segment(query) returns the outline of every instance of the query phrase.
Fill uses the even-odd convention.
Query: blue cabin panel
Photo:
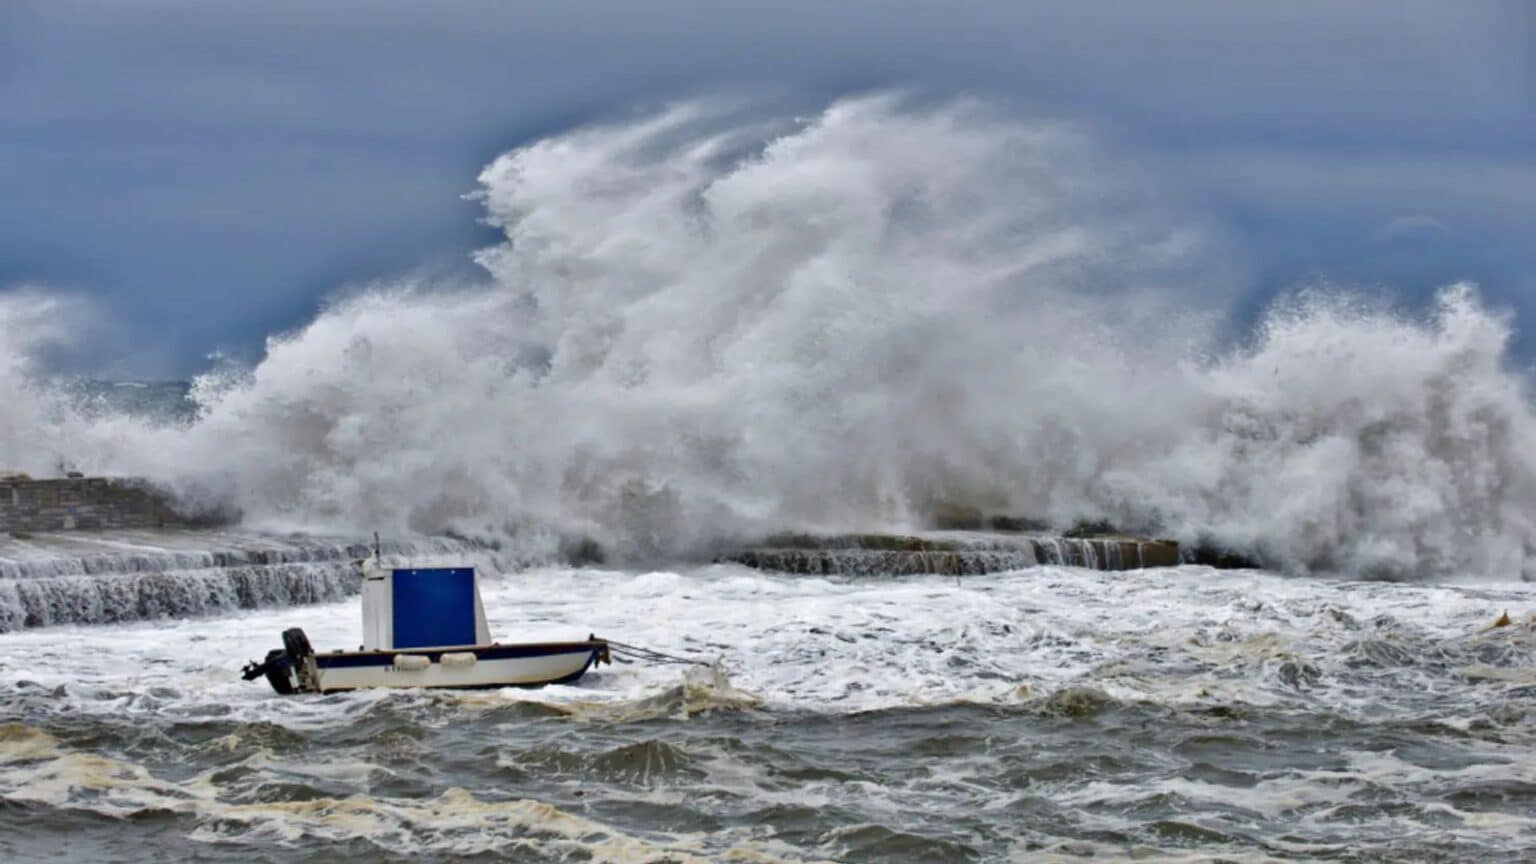
[[[472,645],[476,643],[475,577],[473,568],[419,568],[415,569],[394,569],[392,578],[393,642],[395,648],[409,648]]]

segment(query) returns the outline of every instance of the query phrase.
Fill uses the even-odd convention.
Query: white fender
[[[399,654],[394,657],[393,664],[395,671],[422,671],[427,669],[433,664],[429,657],[422,655]]]

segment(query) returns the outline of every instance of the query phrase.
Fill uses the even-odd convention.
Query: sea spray
[[[0,464],[72,463],[93,471],[132,473],[232,500],[253,524],[430,533],[451,529],[487,536],[552,531],[593,537],[624,558],[672,557],[727,535],[788,528],[833,530],[922,525],[946,505],[1024,514],[1063,525],[1085,518],[1243,549],[1277,567],[1393,577],[1528,578],[1536,539],[1536,423],[1525,378],[1508,368],[1509,320],[1485,309],[1469,286],[1448,287],[1423,318],[1321,292],[1282,302],[1238,348],[1224,348],[1214,325],[1234,282],[1206,232],[1162,203],[1152,186],[1069,128],[1004,120],[973,104],[916,107],[890,96],[838,102],[820,115],[770,131],[733,127],[697,105],[631,123],[585,128],[510,151],[482,172],[478,197],[507,240],[478,254],[488,279],[468,286],[383,285],[336,302],[300,331],[271,338],[264,360],[244,374],[199,382],[195,423],[153,425],[126,416],[65,417],[45,403],[31,371],[12,362]],[[5,357],[28,357],[29,345],[4,344]]]

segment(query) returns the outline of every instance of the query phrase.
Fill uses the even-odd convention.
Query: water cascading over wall
[[[799,574],[856,576],[973,575],[1029,568],[1043,565],[1070,566],[1113,571],[1175,566],[1181,563],[1180,545],[1173,541],[1114,536],[1077,537],[1043,534],[938,533],[923,535],[869,534],[839,535],[779,535],[720,557],[724,560],[760,569]]]
[[[198,532],[153,531],[95,535],[73,534],[0,543],[0,632],[63,624],[99,624],[216,614],[242,609],[310,604],[343,599],[360,591],[360,572],[356,562],[373,553],[371,544],[318,538],[290,538]],[[474,543],[444,537],[383,544],[383,554],[406,557],[440,556],[492,558],[492,551]]]

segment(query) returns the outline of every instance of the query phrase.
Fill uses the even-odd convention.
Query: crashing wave
[[[676,555],[722,537],[804,526],[829,531],[922,524],[953,503],[1067,525],[1084,518],[1244,550],[1279,568],[1407,578],[1530,578],[1536,567],[1536,419],[1525,379],[1509,367],[1510,321],[1486,309],[1469,286],[1448,287],[1422,319],[1327,293],[1303,295],[1277,306],[1243,345],[1226,347],[1215,328],[1228,270],[1190,220],[1160,206],[1146,183],[1071,129],[1004,120],[973,104],[914,107],[894,97],[841,101],[817,116],[768,131],[686,105],[634,123],[580,129],[508,152],[482,173],[478,196],[507,239],[477,256],[489,277],[473,286],[384,285],[337,302],[300,331],[271,339],[264,361],[241,375],[208,375],[194,387],[195,422],[159,425],[121,414],[80,415],[38,385],[32,344],[0,343],[0,465],[44,472],[64,461],[88,471],[142,474],[187,491],[230,499],[258,525],[491,534],[535,526],[593,538],[622,555]],[[0,302],[0,316],[37,315],[33,305]]]

